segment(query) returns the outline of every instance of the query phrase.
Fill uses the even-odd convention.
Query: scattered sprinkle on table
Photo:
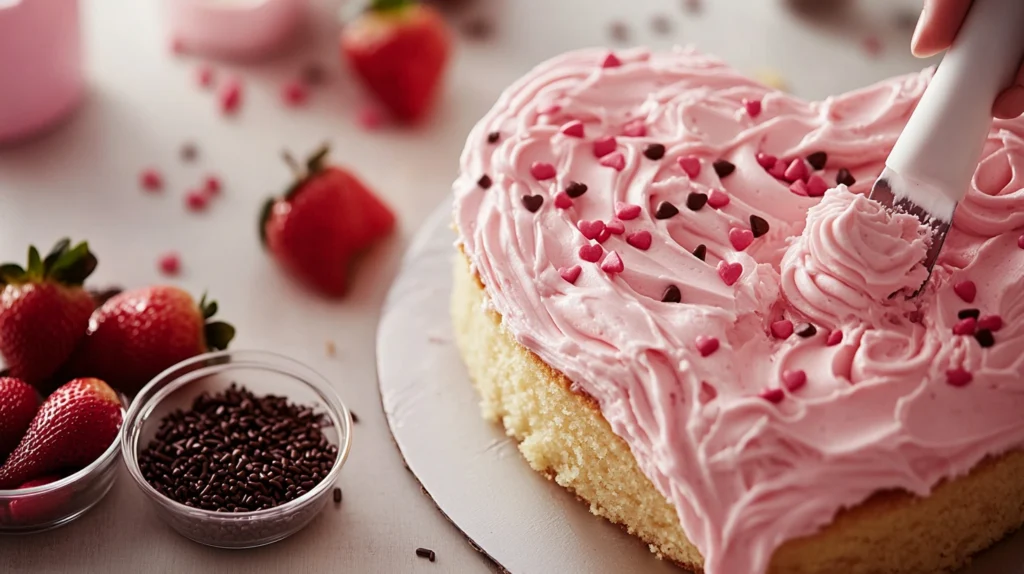
[[[418,557],[427,559],[431,562],[436,562],[436,554],[433,550],[425,548],[416,548],[416,554]]]
[[[333,499],[336,504],[340,504],[343,499],[343,494],[341,488],[335,487],[333,490]]]

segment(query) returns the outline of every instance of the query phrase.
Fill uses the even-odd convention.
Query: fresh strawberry
[[[10,523],[24,527],[25,525],[39,524],[56,519],[66,508],[67,503],[71,500],[72,493],[65,488],[55,491],[28,495],[11,501],[9,505]],[[53,473],[31,480],[17,487],[17,490],[24,490],[50,484],[62,480],[62,476]]]
[[[74,356],[69,372],[75,375],[101,378],[115,388],[129,395],[135,394],[156,375],[179,362],[211,350],[226,349],[236,332],[228,323],[207,321],[217,312],[217,302],[207,302],[205,296],[197,304],[190,294],[176,287],[156,286],[123,292],[111,298],[93,313],[86,338]]]
[[[65,469],[78,469],[89,465],[102,455],[117,437],[122,421],[122,407],[117,395],[106,383],[97,379],[76,379],[60,387],[43,403],[22,440],[0,469],[0,489],[11,489],[37,478]]]
[[[421,120],[430,109],[436,97],[450,52],[450,32],[441,15],[432,7],[420,5],[410,0],[374,0],[366,12],[343,29],[341,37],[341,53],[369,90],[400,120],[412,123]]]
[[[271,253],[288,272],[310,287],[329,296],[343,296],[349,286],[349,269],[354,258],[391,233],[395,225],[395,215],[354,175],[344,169],[324,165],[328,151],[325,146],[307,161],[305,168],[301,168],[289,159],[297,179],[282,198],[271,198],[265,203],[260,222],[261,238]]]
[[[0,265],[0,352],[8,367],[10,375],[37,386],[55,373],[70,356],[85,335],[94,306],[91,296],[81,287],[84,281],[96,267],[98,261],[84,242],[72,248],[70,241],[63,239],[45,258],[41,258],[35,247],[29,247],[29,259],[27,270],[16,264]]]
[[[36,413],[39,406],[39,399],[35,389],[23,381],[14,378],[0,377],[0,462],[4,461],[20,442]]]

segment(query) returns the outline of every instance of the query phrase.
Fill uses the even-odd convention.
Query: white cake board
[[[412,244],[386,302],[378,333],[378,372],[383,408],[396,443],[409,469],[442,512],[474,545],[502,568],[514,574],[544,574],[556,572],[616,573],[633,572],[680,574],[681,570],[652,556],[647,546],[612,524],[590,514],[587,505],[531,469],[501,427],[484,421],[479,414],[478,399],[453,341],[449,307],[454,251],[450,203],[444,202],[427,221]],[[1024,531],[981,556],[963,574],[1024,574]]]

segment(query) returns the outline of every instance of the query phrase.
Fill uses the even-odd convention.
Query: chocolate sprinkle
[[[349,412],[351,417],[354,424],[358,424],[360,422],[359,418],[356,414],[355,412],[350,410]]]
[[[677,303],[681,302],[681,293],[678,287],[674,285],[669,285],[664,292],[661,301],[668,303]]]
[[[707,251],[706,245],[701,244],[696,247],[692,253],[697,258],[702,261],[706,261],[706,257]]]
[[[543,203],[544,199],[541,195],[524,195],[522,198],[522,202],[524,206],[529,211],[533,213],[537,212],[541,207]]]
[[[836,178],[836,183],[851,186],[857,183],[855,179],[847,168],[840,168],[837,173]]]
[[[719,159],[714,162],[713,165],[714,170],[720,179],[732,174],[735,170],[735,165],[727,160]]]
[[[751,229],[754,237],[757,238],[761,237],[768,233],[770,228],[769,223],[764,219],[756,215],[751,215],[749,218]]]
[[[691,192],[687,198],[686,204],[689,209],[693,211],[697,211],[704,207],[708,201],[708,197],[706,194],[697,192]]]
[[[802,323],[797,325],[795,331],[797,335],[803,338],[808,338],[814,336],[817,332],[815,326],[809,323]]]
[[[657,34],[664,35],[670,33],[672,29],[672,25],[671,21],[667,16],[659,14],[654,16],[651,21],[651,29]]]
[[[566,194],[571,198],[575,199],[583,195],[588,189],[587,185],[582,183],[573,181],[569,183],[565,190]]]
[[[609,33],[612,39],[617,42],[628,42],[630,35],[628,25],[621,21],[613,21],[609,27]]]
[[[957,317],[961,320],[969,318],[973,318],[977,320],[980,316],[980,310],[975,308],[966,308],[958,312]]]
[[[469,38],[475,40],[485,40],[492,36],[494,31],[494,27],[491,22],[483,17],[476,17],[464,23],[462,27],[463,33]]]
[[[302,82],[310,86],[317,86],[325,83],[327,76],[324,66],[317,62],[310,62],[303,67],[301,71]]]
[[[826,165],[827,161],[827,156],[826,152],[822,151],[818,151],[810,154],[806,158],[807,161],[811,166],[814,170],[819,170],[823,169]]]
[[[477,183],[479,187],[486,190],[490,188],[492,184],[492,180],[488,175],[484,174],[479,179]]]
[[[433,550],[425,548],[416,548],[416,555],[421,558],[426,558],[431,562],[435,562],[436,558],[436,554]]]
[[[333,489],[333,499],[336,504],[341,503],[343,499],[342,489],[337,487]]]
[[[678,214],[679,212],[677,207],[668,201],[662,201],[657,206],[655,214],[655,218],[661,220],[670,218]]]
[[[663,158],[666,150],[664,145],[656,143],[651,143],[644,149],[643,153],[645,157],[651,160],[659,160]]]
[[[487,137],[487,142],[493,144],[498,142],[500,138],[500,132],[494,131],[495,132],[490,132]]]
[[[995,343],[995,339],[990,329],[979,329],[975,334],[975,338],[981,347],[986,348],[992,347]]]
[[[180,149],[180,156],[183,161],[187,162],[191,162],[195,160],[198,156],[198,148],[195,143],[189,142],[185,142]]]

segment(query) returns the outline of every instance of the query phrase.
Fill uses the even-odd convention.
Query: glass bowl
[[[49,530],[68,524],[81,516],[101,501],[113,485],[117,476],[118,461],[121,457],[119,441],[115,439],[107,450],[92,464],[56,482],[28,489],[10,490],[0,490],[0,534],[27,534]],[[117,393],[122,405],[122,421],[126,420],[128,400],[125,396]]]
[[[351,446],[351,415],[326,379],[307,366],[278,354],[254,351],[223,351],[198,356],[173,366],[156,377],[142,389],[131,406],[121,432],[121,450],[129,473],[162,519],[180,534],[198,543],[218,548],[239,549],[259,547],[282,540],[302,529],[321,511],[330,498]],[[338,449],[337,459],[326,477],[303,496],[271,509],[233,513],[205,510],[184,505],[163,495],[146,481],[139,464],[139,456],[154,437],[164,416],[179,408],[188,408],[195,397],[204,392],[216,393],[227,389],[234,382],[260,396],[270,394],[286,397],[290,402],[312,408],[331,423],[321,431]]]

